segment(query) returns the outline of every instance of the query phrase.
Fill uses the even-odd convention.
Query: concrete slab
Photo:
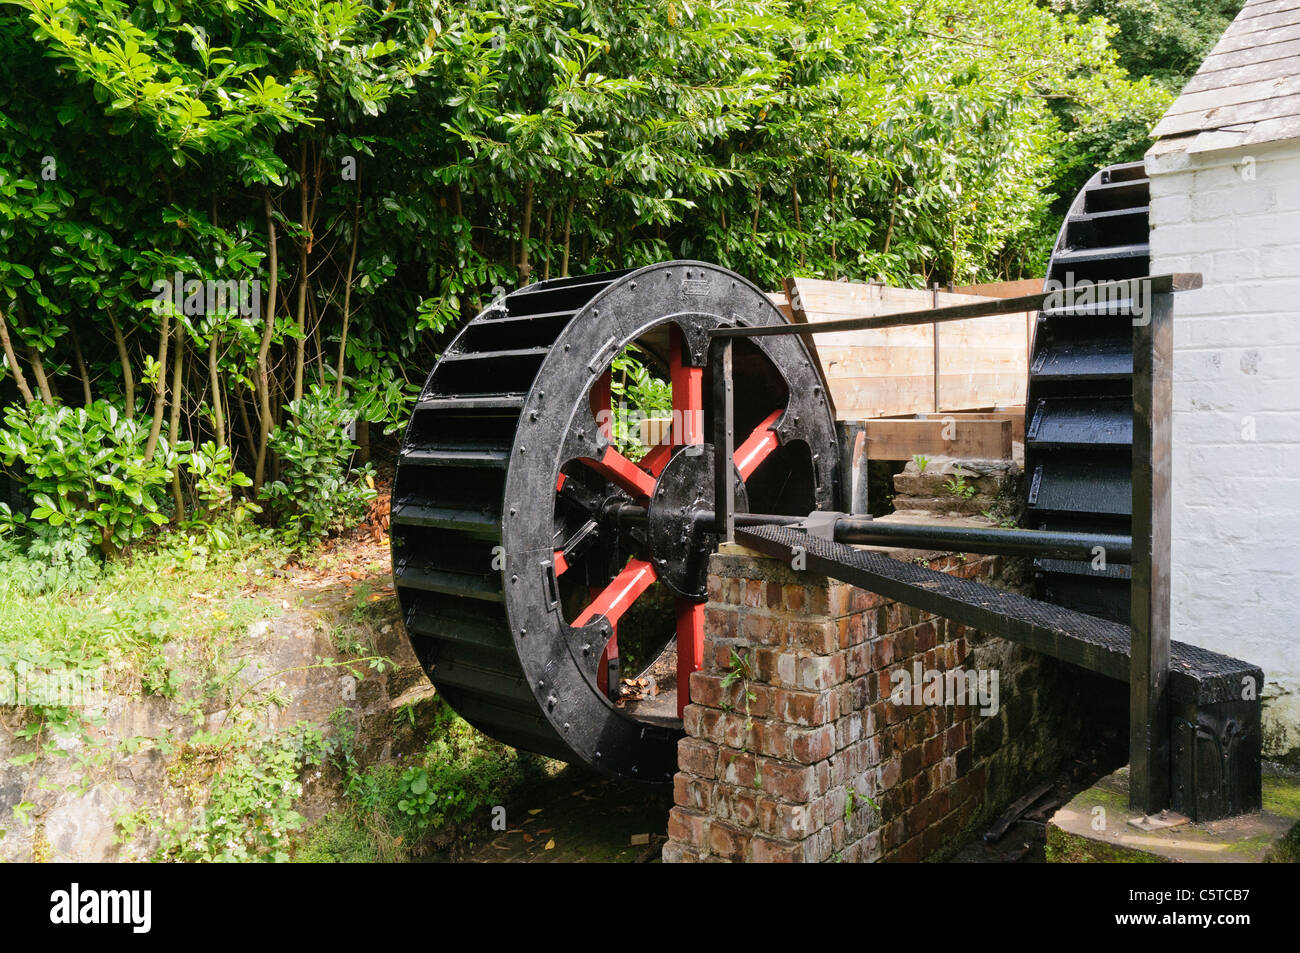
[[[1052,816],[1047,833],[1047,858],[1049,862],[1209,862],[1217,863],[1300,862],[1300,777],[1266,770],[1263,779],[1263,811],[1207,823],[1195,823],[1147,833],[1128,824],[1130,819],[1142,816],[1128,809],[1129,777],[1127,766],[1080,793]]]

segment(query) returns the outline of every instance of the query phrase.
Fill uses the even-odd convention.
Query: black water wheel
[[[1087,302],[1078,296],[1039,313],[1031,353],[1026,412],[1025,466],[1027,503],[1025,524],[1030,528],[1128,535],[1131,531],[1133,302]],[[1072,202],[1048,265],[1048,291],[1140,277],[1149,273],[1148,179],[1142,162],[1107,167],[1092,177]],[[1036,559],[1033,567],[1041,599],[1127,624],[1129,618],[1130,566],[1116,561]]]
[[[394,575],[406,626],[420,660],[448,704],[483,732],[515,747],[589,765],[609,775],[665,782],[674,772],[687,677],[699,661],[705,564],[715,541],[709,526],[688,517],[708,501],[712,483],[711,406],[706,331],[724,325],[760,326],[785,322],[760,289],[724,269],[697,262],[672,262],[635,270],[542,282],[504,296],[464,327],[430,374],[406,431],[395,480],[391,521]],[[761,512],[800,514],[833,505],[836,457],[833,417],[812,358],[800,340],[782,336],[738,342],[735,351],[737,478],[741,499]],[[671,385],[673,409],[669,440],[635,461],[617,451],[609,423],[610,367],[630,346]],[[655,696],[625,702],[619,695],[619,645],[627,674],[658,673]]]

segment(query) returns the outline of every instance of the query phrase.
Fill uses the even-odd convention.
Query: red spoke
[[[633,495],[648,498],[654,491],[655,479],[611,446],[604,451],[599,461],[588,458],[579,458],[583,464],[595,470],[620,487]]]
[[[675,602],[677,645],[677,711],[680,718],[689,700],[689,681],[691,673],[700,669],[702,665],[704,638],[704,604],[678,598]]]
[[[703,444],[703,369],[689,366],[683,359],[683,344],[681,332],[675,325],[671,329],[669,366],[673,405],[672,422],[669,440],[650,449],[639,465],[657,478],[670,459],[673,445]]]
[[[703,444],[703,368],[688,366],[684,359],[684,343],[681,331],[674,325],[671,330],[670,341],[670,375],[671,379],[674,423],[673,442],[685,445]]]
[[[742,480],[748,480],[750,476],[757,468],[779,445],[779,440],[773,427],[784,411],[779,408],[767,417],[734,452],[734,460]]]
[[[653,566],[644,560],[634,559],[593,599],[572,624],[576,627],[586,625],[598,616],[603,616],[614,626],[631,604],[655,582],[657,577]]]
[[[666,465],[671,455],[671,444],[659,444],[652,448],[639,462],[639,466],[654,476],[659,476]]]

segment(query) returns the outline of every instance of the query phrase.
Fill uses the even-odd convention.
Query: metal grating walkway
[[[1125,682],[1129,676],[1130,633],[1128,626],[895,559],[884,555],[808,534],[804,530],[781,526],[736,528],[736,542],[766,555],[789,562],[802,549],[808,571],[836,578],[855,586],[987,632],[1028,645],[1037,651]],[[1174,701],[1203,703],[1241,699],[1243,678],[1254,678],[1257,692],[1263,688],[1263,674],[1257,666],[1183,643],[1171,642],[1170,694]]]

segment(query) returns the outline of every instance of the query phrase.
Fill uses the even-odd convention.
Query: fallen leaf
[[[553,849],[556,845],[554,839],[549,839],[545,845],[544,849],[549,850]]]
[[[529,809],[528,812],[531,815],[535,815],[541,813],[542,809],[537,808],[535,809]]]

